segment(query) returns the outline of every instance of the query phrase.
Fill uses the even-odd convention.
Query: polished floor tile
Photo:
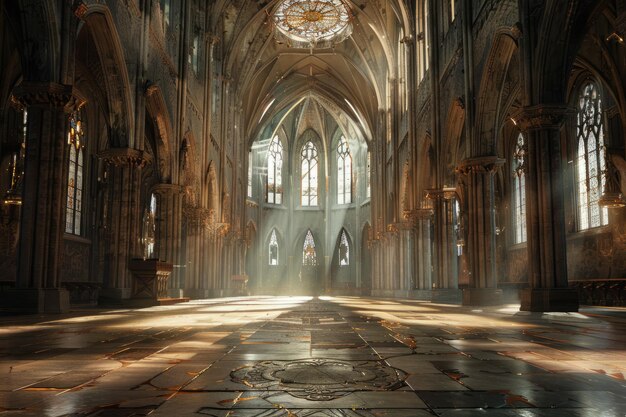
[[[0,319],[0,416],[88,417],[177,416],[248,417],[361,417],[484,416],[571,417],[626,416],[626,309],[596,309],[575,313],[521,313],[513,306],[477,310],[456,306],[413,301],[344,297],[245,297],[199,301],[178,305],[132,310],[78,310],[63,316],[5,316]]]

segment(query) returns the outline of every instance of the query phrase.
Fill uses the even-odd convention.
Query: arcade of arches
[[[626,0],[0,0],[0,397],[0,416],[219,416],[223,417],[624,416],[626,412],[626,133]]]
[[[346,295],[408,298],[475,305],[496,304],[520,297],[522,311],[576,311],[580,304],[623,305],[626,268],[625,151],[626,98],[624,94],[626,7],[622,1],[435,1],[247,1],[151,0],[51,2],[53,1],[2,1],[1,27],[0,128],[0,228],[0,291],[4,309],[43,312],[66,311],[71,304],[122,304],[133,297],[133,259],[155,259],[172,269],[168,282],[158,290],[163,297],[196,299],[235,295]]]

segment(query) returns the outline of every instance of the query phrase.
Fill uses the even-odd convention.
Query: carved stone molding
[[[404,223],[414,226],[418,224],[420,220],[425,220],[430,219],[433,215],[433,209],[414,209],[412,210],[408,210],[403,212]]]
[[[472,173],[481,173],[486,174],[491,173],[495,173],[506,161],[496,156],[487,156],[485,157],[470,158],[461,162],[456,169],[459,174],[466,175]]]
[[[151,189],[154,193],[162,195],[167,195],[184,194],[184,187],[176,184],[161,183],[163,184],[157,184]]]
[[[110,148],[103,151],[97,156],[106,163],[118,167],[129,166],[127,165],[135,166],[140,168],[145,166],[151,162],[147,154],[142,151],[130,148]]]
[[[456,188],[450,187],[445,187],[441,189],[429,189],[425,190],[425,197],[430,200],[435,200],[440,199],[451,200],[457,197]]]
[[[521,108],[511,116],[522,132],[545,129],[560,129],[569,117],[576,114],[576,110],[572,108],[562,105],[543,104]]]
[[[54,83],[36,82],[25,82],[16,87],[13,93],[15,97],[23,106],[30,107],[38,107],[63,109],[67,114],[80,108],[86,103],[86,99],[71,86]]]

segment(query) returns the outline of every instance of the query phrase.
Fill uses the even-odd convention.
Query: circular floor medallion
[[[231,374],[232,381],[255,388],[269,390],[285,391],[296,397],[316,401],[326,401],[342,397],[356,391],[369,391],[394,390],[401,387],[406,376],[404,372],[377,361],[347,361],[332,359],[305,359],[294,361],[266,361],[234,370]]]

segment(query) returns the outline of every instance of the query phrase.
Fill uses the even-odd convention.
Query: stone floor
[[[626,416],[626,309],[586,309],[580,314],[523,314],[513,307],[478,310],[422,302],[353,298],[250,297],[199,301],[181,305],[133,310],[84,310],[61,316],[5,316],[0,319],[0,416],[68,416],[128,417],[133,416],[296,417],[547,416]]]

